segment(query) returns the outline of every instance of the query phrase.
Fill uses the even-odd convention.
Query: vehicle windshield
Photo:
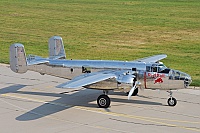
[[[164,64],[160,63],[158,64],[152,64],[151,66],[147,66],[146,69],[148,72],[152,72],[165,73],[169,73],[170,69],[165,66]]]
[[[160,64],[156,67],[158,67],[158,72],[161,72],[165,70],[166,69],[168,68],[163,64]]]

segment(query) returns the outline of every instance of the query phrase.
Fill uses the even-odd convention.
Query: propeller
[[[133,86],[129,92],[128,96],[128,100],[130,100],[131,97],[138,84],[140,84],[140,82],[136,81],[134,86]]]

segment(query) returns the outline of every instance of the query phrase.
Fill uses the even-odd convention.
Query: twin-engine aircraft
[[[56,87],[61,88],[74,88],[83,87],[91,89],[103,90],[103,94],[97,98],[97,103],[100,108],[108,108],[110,105],[110,99],[107,94],[111,90],[125,91],[128,95],[128,99],[130,99],[132,95],[136,96],[138,92],[138,88],[153,89],[167,90],[170,94],[170,98],[168,100],[168,106],[176,106],[177,101],[172,95],[172,89],[181,89],[186,88],[192,83],[191,77],[187,74],[180,71],[171,69],[166,67],[163,63],[159,61],[167,57],[167,55],[163,54],[140,59],[132,61],[122,61],[100,60],[75,60],[69,59],[67,61],[62,38],[59,36],[54,36],[49,39],[49,58],[44,58],[33,55],[26,56],[25,50],[23,45],[19,43],[12,44],[10,47],[10,66],[11,70],[17,73],[24,73],[28,70],[38,72],[43,75],[45,74],[63,78],[70,79],[71,80]]]

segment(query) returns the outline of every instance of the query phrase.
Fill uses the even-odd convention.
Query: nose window
[[[180,79],[180,72],[176,71],[175,74],[175,79],[178,80]]]
[[[185,80],[187,76],[185,73],[175,70],[171,70],[169,73],[169,79],[181,80]]]

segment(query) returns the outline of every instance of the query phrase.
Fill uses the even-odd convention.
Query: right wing
[[[117,78],[116,74],[114,73],[117,71],[99,71],[101,72],[88,73],[81,75],[67,82],[57,86],[59,88],[76,88],[85,86],[95,83],[111,78]]]
[[[167,55],[166,54],[162,54],[160,55],[156,55],[152,56],[139,59],[132,61],[135,62],[147,62],[145,63],[150,62],[154,62],[154,63],[159,61],[167,57]]]

